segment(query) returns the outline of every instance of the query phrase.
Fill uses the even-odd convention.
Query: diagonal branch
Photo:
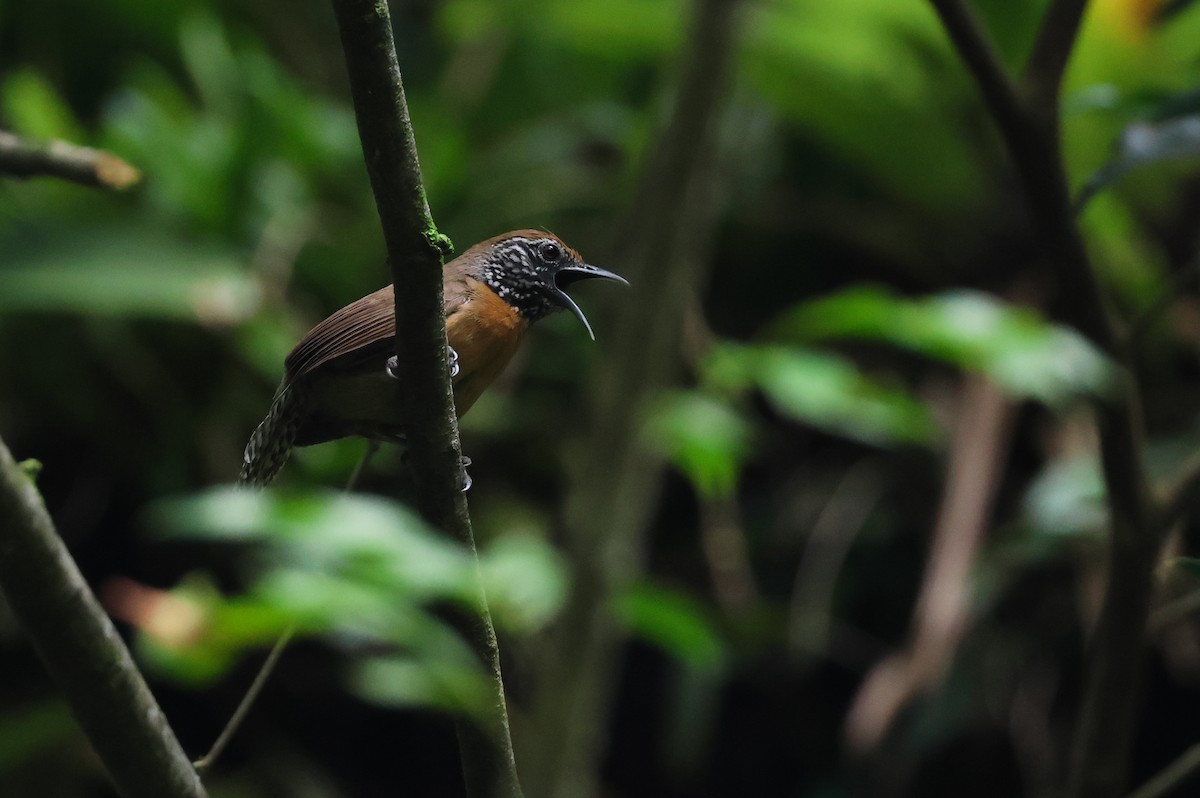
[[[407,445],[422,513],[430,522],[476,551],[465,495],[460,491],[461,453],[449,373],[443,303],[443,258],[450,248],[449,241],[437,231],[431,216],[421,179],[416,147],[395,50],[388,5],[381,0],[333,0],[366,164],[383,229],[395,290],[396,342],[399,372],[405,376],[401,386],[402,417],[407,419]],[[466,624],[468,639],[488,670],[493,692],[486,718],[459,720],[458,731],[464,775],[470,796],[520,796],[511,741],[496,639],[485,597],[480,586],[480,613]]]
[[[126,798],[205,798],[207,793],[132,660],[128,650],[96,600],[57,533],[31,477],[18,465],[0,440],[0,587],[46,666],[66,696],[73,713],[103,763],[118,791]]]
[[[141,180],[141,172],[117,156],[103,151],[59,141],[33,143],[6,131],[0,131],[0,174],[22,179],[38,176],[52,176],[88,186],[121,190],[131,187]]]
[[[1025,70],[1024,81],[1028,90],[1037,102],[1054,102],[1059,94],[1063,77],[1072,52],[1087,5],[1087,0],[1055,0],[1046,11]]]

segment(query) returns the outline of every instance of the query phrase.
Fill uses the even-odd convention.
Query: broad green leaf
[[[846,358],[802,347],[766,346],[747,346],[723,344],[711,350],[702,367],[706,381],[720,390],[758,388],[778,411],[794,419],[869,443],[879,445],[901,442],[926,442],[934,438],[935,428],[926,408],[898,386],[891,386],[867,376]]]
[[[322,633],[346,640],[391,644],[434,666],[465,647],[430,607],[452,602],[468,612],[477,611],[481,577],[497,621],[506,628],[524,632],[543,626],[561,605],[567,591],[563,568],[555,552],[536,538],[500,538],[480,553],[479,568],[465,548],[434,532],[406,507],[380,498],[342,494],[284,494],[219,488],[190,497],[160,501],[149,512],[149,521],[164,535],[254,544],[247,550],[255,564],[248,587],[235,598],[223,598],[214,591],[180,587],[177,598],[192,601],[204,617],[196,633],[183,640],[166,639],[144,628],[144,651],[155,661],[180,678],[197,683],[220,673],[247,647],[269,644],[292,623],[305,633]]]
[[[736,488],[737,475],[751,448],[753,433],[751,425],[733,408],[716,398],[697,393],[680,392],[664,397],[653,411],[646,427],[646,433],[651,443],[667,456],[692,482],[704,496],[728,496]]]
[[[694,667],[709,668],[717,666],[725,655],[726,646],[715,626],[699,603],[689,596],[679,591],[649,584],[641,584],[630,589],[615,599],[614,610],[617,616],[634,634]]]
[[[59,699],[43,700],[0,714],[0,774],[9,774],[35,755],[54,748],[61,749],[63,739],[76,732],[77,726],[66,703]]]
[[[261,287],[230,252],[186,241],[174,241],[156,234],[128,229],[124,230],[77,234],[31,251],[17,246],[7,252],[6,268],[0,269],[0,313],[23,312],[55,312],[99,316],[167,318],[217,325],[233,324],[253,314],[261,300]]]
[[[805,342],[842,339],[868,339],[891,344],[985,374],[1011,394],[1056,404],[1082,393],[1103,393],[1109,388],[1113,367],[1098,349],[1074,331],[1048,323],[1031,309],[1013,306],[980,292],[958,291],[921,299],[900,298],[880,288],[860,287],[804,304],[784,316],[774,329],[782,337]]]
[[[1104,481],[1097,461],[1090,457],[1076,457],[1050,463],[1037,477],[1029,488],[1023,500],[1025,514],[1035,531],[1044,535],[1066,536],[1096,532],[1103,528],[1107,517]]]
[[[504,536],[492,542],[480,556],[480,573],[491,611],[503,626],[518,631],[531,631],[541,628],[559,611],[567,595],[566,568],[557,553],[542,541],[528,536]]]
[[[31,69],[24,69],[13,72],[0,85],[0,115],[11,129],[18,134],[42,140],[61,139],[77,144],[83,144],[83,133],[69,108],[46,78]]]
[[[396,656],[392,657],[375,657],[356,665],[351,676],[351,687],[363,698],[374,703],[390,706],[425,706],[478,715],[485,707],[490,693],[484,673],[471,661],[449,663],[444,661],[433,662],[409,657]]]

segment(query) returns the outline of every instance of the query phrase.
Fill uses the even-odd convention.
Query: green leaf
[[[726,646],[709,617],[698,602],[682,592],[648,584],[644,584],[631,588],[615,600],[615,613],[634,634],[694,667],[703,668],[716,667],[724,658]]]
[[[0,117],[4,118],[15,132],[25,136],[43,140],[60,139],[83,144],[83,133],[68,106],[60,97],[50,82],[39,73],[28,68],[10,74],[0,87]]]
[[[1200,559],[1188,557],[1175,557],[1170,562],[1171,566],[1177,568],[1187,574],[1194,579],[1200,580]]]
[[[242,596],[223,599],[214,590],[185,586],[172,593],[200,608],[205,619],[198,632],[184,640],[159,640],[143,634],[143,653],[178,678],[196,684],[221,673],[247,648],[270,643],[293,623],[303,632],[332,634],[342,640],[380,642],[403,648],[407,655],[433,667],[472,657],[456,634],[431,608],[453,602],[471,613],[479,609],[479,578],[483,582],[497,622],[507,629],[529,631],[545,624],[558,610],[567,594],[564,570],[555,551],[533,537],[500,538],[480,554],[478,569],[467,549],[433,531],[407,507],[379,498],[338,493],[286,494],[219,488],[198,495],[157,502],[147,516],[162,535],[253,544],[254,575]]]
[[[64,739],[74,733],[77,727],[65,702],[58,699],[38,701],[26,706],[0,714],[0,774],[11,773],[37,754],[54,748],[61,751]]]
[[[1011,395],[1036,399],[1056,405],[1082,393],[1100,394],[1108,391],[1114,367],[1096,347],[1074,331],[1048,323],[1031,309],[1012,306],[988,295],[971,291],[958,291],[921,299],[899,298],[880,288],[860,287],[804,304],[784,316],[773,328],[782,337],[803,342],[842,339],[867,339],[892,344],[987,375]]]
[[[704,379],[715,388],[729,390],[759,389],[778,411],[790,417],[863,442],[880,445],[902,442],[928,442],[934,437],[936,429],[925,407],[900,387],[891,386],[867,376],[846,358],[801,347],[767,346],[747,346],[723,344],[711,350],[703,365]]]
[[[60,312],[99,316],[167,318],[219,325],[236,323],[254,313],[262,299],[259,281],[247,274],[233,253],[193,243],[174,240],[132,229],[76,233],[33,250],[8,250],[5,270],[0,270],[0,312]]]
[[[737,475],[751,449],[753,428],[739,413],[719,399],[696,393],[679,392],[663,397],[653,411],[645,430],[650,443],[667,456],[691,481],[701,494],[709,497],[730,495],[736,487]]]
[[[480,557],[480,573],[491,611],[499,623],[510,629],[528,632],[541,628],[558,613],[564,603],[568,589],[565,565],[555,551],[540,540],[527,536],[504,536],[490,543]]]
[[[1049,463],[1028,489],[1023,502],[1025,514],[1035,531],[1044,535],[1059,537],[1100,532],[1106,522],[1105,487],[1099,464],[1094,457],[1075,457]]]
[[[389,706],[424,706],[475,714],[482,713],[489,696],[487,682],[482,670],[470,661],[453,663],[442,661],[434,662],[408,657],[397,656],[372,658],[355,666],[351,679],[351,687],[363,698],[374,703]]]

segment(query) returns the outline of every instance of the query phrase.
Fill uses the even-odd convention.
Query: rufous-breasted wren
[[[245,450],[239,483],[258,486],[269,484],[283,466],[293,448],[355,435],[376,441],[402,441],[406,429],[397,394],[400,375],[394,375],[395,327],[393,286],[387,286],[335,312],[308,332],[285,359],[285,373],[266,417],[253,434]],[[510,362],[530,324],[561,308],[571,311],[594,337],[584,314],[564,290],[575,282],[595,277],[628,283],[618,275],[585,262],[578,253],[553,234],[534,230],[518,230],[478,243],[444,266],[444,305],[456,409],[460,418]]]

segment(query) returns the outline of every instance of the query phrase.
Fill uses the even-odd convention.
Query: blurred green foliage
[[[782,0],[751,6],[722,134],[721,203],[680,387],[628,421],[672,468],[647,547],[648,570],[605,605],[605,617],[633,634],[614,703],[594,731],[608,741],[602,781],[611,794],[1049,795],[1068,736],[1097,557],[1104,493],[1084,403],[1124,376],[1074,332],[1055,322],[1066,297],[1038,253],[1001,145],[927,2]],[[391,730],[406,723],[377,707],[418,706],[468,711],[479,698],[477,669],[444,616],[473,602],[470,559],[391,501],[310,492],[343,482],[362,450],[353,440],[300,451],[285,471],[281,494],[252,497],[207,489],[233,479],[246,438],[265,411],[288,350],[312,323],[388,279],[329,9],[322,2],[161,3],[0,4],[0,127],[33,138],[61,138],[112,150],[146,173],[145,185],[118,196],[44,180],[0,181],[0,432],[17,454],[45,462],[39,482],[64,536],[98,588],[120,577],[163,589],[196,619],[193,638],[139,637],[139,657],[175,678],[156,682],[187,745],[202,749],[235,703],[252,656],[294,621],[309,635],[294,672],[248,738],[239,795],[269,795],[296,755],[352,795],[392,794],[397,786]],[[392,9],[426,185],[438,225],[462,246],[513,227],[546,226],[616,272],[625,216],[669,102],[692,6],[679,0],[433,0]],[[1079,218],[1117,312],[1142,324],[1137,355],[1156,473],[1168,474],[1195,440],[1200,306],[1195,288],[1200,3],[1157,17],[1155,2],[1095,0],[1067,76],[1062,133],[1071,182],[1088,201]],[[600,342],[593,348],[566,317],[541,323],[510,372],[464,420],[483,579],[502,630],[517,724],[540,663],[555,656],[541,633],[588,566],[558,553],[569,462],[586,457],[572,432],[587,423],[592,369],[607,356],[605,298],[580,289]],[[842,743],[847,710],[868,668],[904,643],[944,485],[946,449],[957,421],[954,392],[964,373],[984,375],[1019,403],[985,546],[974,563],[969,627],[946,680],[900,718],[882,753],[860,769]],[[58,768],[53,750],[69,728],[40,670],[7,620],[0,621],[5,688],[0,697],[0,793],[12,795],[105,795],[83,755]],[[1149,775],[1192,737],[1197,666],[1190,623],[1163,634],[1152,676],[1150,726],[1135,775]],[[1010,67],[1026,57],[1045,0],[980,0],[974,3]],[[420,730],[409,738],[412,790],[451,795],[455,764]],[[820,651],[800,657],[788,647],[788,630],[811,605],[824,612]],[[386,450],[364,480],[365,493],[391,493],[400,457]],[[829,582],[814,600],[796,580],[815,556]]]

